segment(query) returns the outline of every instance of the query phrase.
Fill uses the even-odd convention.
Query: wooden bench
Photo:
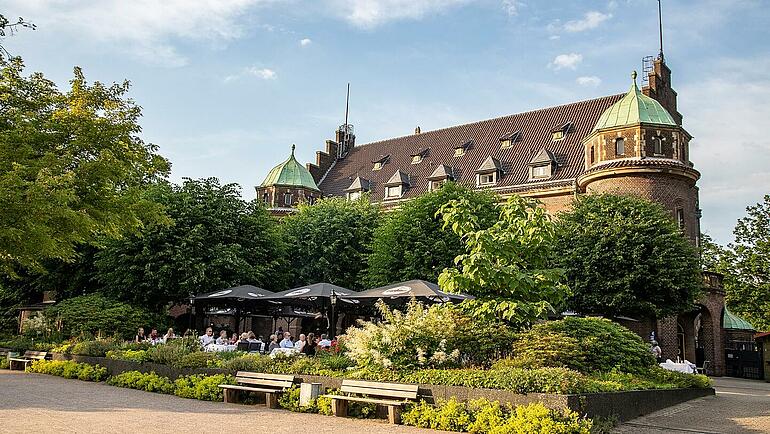
[[[27,350],[22,357],[18,358],[9,358],[9,369],[13,371],[16,367],[20,367],[19,371],[20,370],[25,370],[28,364],[35,360],[45,360],[47,356],[47,352],[33,351]]]
[[[224,403],[235,403],[239,402],[239,395],[241,391],[264,393],[267,407],[272,408],[278,408],[278,398],[284,391],[292,386],[295,380],[294,375],[281,375],[239,371],[236,375],[236,385],[219,385],[219,387],[224,389]]]
[[[334,416],[347,417],[348,401],[371,403],[379,405],[386,406],[388,410],[388,419],[391,424],[400,424],[400,418],[402,407],[410,400],[417,400],[418,390],[418,385],[390,383],[357,381],[355,380],[343,380],[341,390],[344,395],[322,395],[332,399],[332,411]]]

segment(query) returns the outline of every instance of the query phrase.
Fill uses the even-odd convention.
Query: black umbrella
[[[279,292],[263,299],[269,303],[308,307],[322,307],[329,304],[332,299],[341,301],[352,304],[357,303],[350,297],[358,293],[352,290],[324,282],[293,288],[285,291]]]
[[[258,300],[275,295],[273,292],[251,285],[243,285],[239,286],[197,295],[192,300],[201,301],[211,301],[224,300],[229,301],[236,300],[240,301],[251,300]]]
[[[349,298],[362,301],[369,300],[383,299],[386,302],[390,300],[399,301],[407,301],[411,298],[424,299],[435,302],[460,302],[464,300],[475,298],[469,295],[448,293],[443,291],[436,284],[422,280],[410,280],[359,292]]]

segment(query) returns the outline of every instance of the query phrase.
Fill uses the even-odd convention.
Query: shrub
[[[515,356],[513,364],[537,366],[565,367],[583,372],[608,371],[615,367],[622,372],[641,372],[650,367],[655,365],[655,361],[647,346],[640,337],[624,327],[607,319],[597,318],[583,318],[569,317],[562,320],[545,322],[537,325],[527,332],[520,334],[514,345]]]
[[[218,387],[221,384],[235,384],[235,379],[229,375],[219,374],[214,376],[198,375],[194,375],[179,377],[173,384],[175,395],[180,397],[211,401],[223,401],[223,389]]]
[[[589,419],[583,419],[576,413],[569,410],[559,411],[549,409],[540,403],[532,403],[525,406],[518,406],[513,414],[507,419],[505,424],[493,427],[488,434],[506,434],[510,433],[525,434],[539,434],[543,433],[556,434],[590,434],[592,423]]]
[[[285,392],[279,397],[278,402],[279,406],[290,411],[308,413],[318,413],[317,400],[312,400],[308,406],[300,406],[300,387],[292,387]]]
[[[176,368],[185,369],[191,369],[211,367],[217,367],[213,365],[218,361],[216,353],[208,352],[202,352],[200,351],[191,353],[185,354],[180,358],[172,361],[171,365]]]
[[[172,366],[179,360],[186,355],[193,352],[183,345],[177,345],[169,343],[164,345],[156,345],[147,350],[147,356],[148,360],[157,363]]]
[[[0,369],[9,369],[10,367],[10,363],[8,359],[6,358],[0,358]]]
[[[104,357],[108,351],[117,349],[119,345],[111,337],[106,339],[100,339],[83,341],[73,344],[69,350],[70,354],[98,357]]]
[[[85,363],[80,363],[72,361],[61,361],[35,360],[26,367],[27,372],[31,372],[59,376],[66,378],[77,378],[81,380],[98,382],[107,378],[107,369],[99,365],[92,365]]]
[[[159,376],[155,372],[145,373],[137,371],[127,371],[115,376],[110,377],[107,381],[108,384],[115,386],[153,392],[169,394],[174,393],[174,384],[168,378]]]
[[[268,373],[273,362],[269,357],[257,354],[246,354],[221,363],[223,368],[233,372],[242,371],[246,371]]]
[[[148,360],[148,356],[146,350],[111,350],[106,353],[106,358],[119,360],[123,360],[135,362],[142,363]]]

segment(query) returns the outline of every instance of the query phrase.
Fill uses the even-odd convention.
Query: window
[[[551,176],[551,166],[549,165],[543,165],[539,166],[535,166],[531,168],[532,174],[532,178],[547,178]]]
[[[565,135],[564,131],[563,130],[559,130],[552,133],[552,137],[553,141],[557,141],[563,139]]]
[[[456,148],[455,151],[454,156],[456,157],[463,156],[465,152],[465,151],[464,147],[458,147],[460,148]]]
[[[625,149],[624,138],[620,137],[615,140],[615,154],[619,156],[620,155],[625,155]]]
[[[396,198],[401,197],[402,193],[402,186],[387,186],[385,189],[385,197],[388,198]]]
[[[479,186],[486,185],[491,185],[496,183],[497,179],[497,175],[496,171],[491,173],[481,174],[478,175],[478,184]]]
[[[266,192],[264,192],[263,195],[263,202],[266,204],[270,203],[269,202],[269,194]]]
[[[422,154],[416,154],[418,155],[413,155],[412,158],[411,164],[419,164],[422,160],[423,159]]]
[[[593,165],[595,161],[595,153],[593,145],[590,149],[590,164]]]
[[[439,180],[437,181],[429,181],[429,191],[434,191],[440,189],[445,182],[444,180]]]
[[[375,162],[372,170],[375,171],[379,170],[382,168],[383,164],[382,160],[377,162]]]
[[[657,137],[653,137],[653,153],[656,155],[661,155],[663,154],[663,150],[662,145],[664,138],[659,136]]]
[[[315,197],[311,194],[308,199],[308,203],[311,205],[313,205],[315,201]]]
[[[348,200],[352,200],[351,201],[359,199],[361,196],[361,191],[354,191],[352,192],[348,192],[347,194],[348,196]]]
[[[677,207],[676,212],[677,223],[680,230],[684,230],[685,228],[685,217],[683,208],[678,208]]]
[[[284,196],[284,201],[285,205],[287,205],[291,206],[292,204],[292,194],[290,193],[285,193]]]

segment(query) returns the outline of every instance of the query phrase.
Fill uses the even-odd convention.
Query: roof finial
[[[635,84],[637,76],[637,72],[638,71],[634,70],[631,75],[632,79],[634,82]]]
[[[294,154],[296,145],[294,144],[292,144],[291,149],[291,155],[293,158]]]

